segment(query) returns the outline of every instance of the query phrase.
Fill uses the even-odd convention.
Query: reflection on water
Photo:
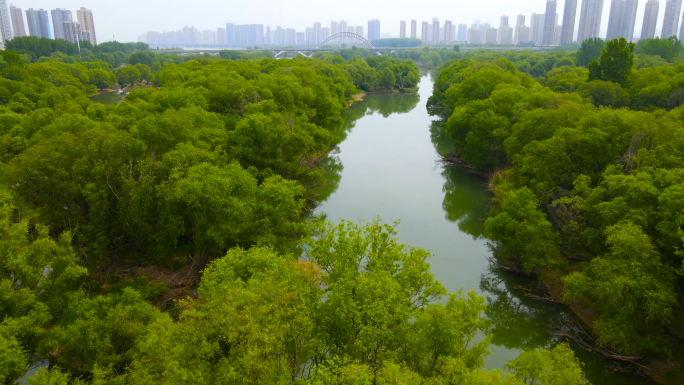
[[[476,239],[481,239],[484,228],[484,221],[486,220],[491,204],[491,196],[487,191],[483,191],[483,182],[481,178],[467,173],[456,167],[444,167],[442,174],[445,180],[443,188],[444,198],[442,205],[447,220],[457,223],[460,230],[465,233],[469,234]]]
[[[492,197],[483,189],[484,183],[481,177],[469,174],[457,167],[444,167],[442,173],[445,181],[443,186],[444,198],[442,207],[448,220],[457,223],[460,230],[478,239],[482,237],[483,227],[489,211]],[[440,120],[433,120],[430,125],[430,138],[438,156],[447,156],[454,153],[453,141],[448,138],[444,131],[444,122]]]
[[[351,131],[355,128],[358,121],[364,117],[379,114],[385,118],[393,114],[400,114],[407,113],[415,109],[418,104],[420,97],[418,93],[414,93],[408,94],[403,93],[399,94],[367,94],[362,102],[355,104],[346,111],[345,116],[345,120],[342,132],[338,134],[340,142],[344,142]],[[319,186],[314,189],[314,193],[318,204],[325,202],[338,189],[344,167],[339,156],[339,147],[337,147],[321,160],[320,165],[324,169],[327,184],[323,186]]]
[[[344,132],[341,135],[341,140],[346,139],[347,134],[356,126],[356,122],[364,116],[378,114],[386,118],[393,114],[402,114],[407,113],[416,108],[421,96],[417,93],[401,93],[399,94],[367,94],[362,102],[356,103],[346,111],[345,116]]]
[[[444,133],[443,123],[428,114],[425,104],[432,91],[432,84],[428,77],[422,77],[419,94],[370,95],[347,111],[343,140],[334,153],[323,160],[330,183],[316,189],[320,205],[315,211],[334,223],[342,218],[355,221],[380,216],[384,222],[402,221],[397,229],[399,240],[403,243],[429,250],[433,257],[429,260],[433,274],[451,292],[473,290],[485,297],[488,305],[486,315],[491,320],[492,354],[485,359],[486,368],[503,368],[506,360],[516,358],[520,350],[546,347],[556,343],[548,332],[553,321],[570,316],[562,306],[536,301],[523,296],[516,286],[527,287],[535,282],[523,276],[491,270],[487,257],[492,255],[483,234],[483,226],[490,207],[490,194],[483,179],[439,162],[440,156],[454,152],[450,142]],[[612,372],[608,360],[575,348],[576,355],[584,364],[588,379],[594,384],[648,384],[647,380],[638,377]]]
[[[319,164],[324,171],[324,175],[326,180],[326,184],[315,188],[313,192],[315,196],[316,204],[324,203],[339,187],[344,167],[339,157],[339,148],[334,149],[321,160]]]
[[[430,125],[430,133],[431,139],[436,150],[439,155],[443,157],[451,155],[455,152],[453,141],[449,139],[445,132],[445,125],[443,120],[433,120]]]
[[[504,347],[511,352],[551,347],[562,340],[552,336],[549,331],[553,325],[560,325],[567,319],[572,319],[573,315],[569,312],[565,306],[537,301],[524,296],[519,287],[532,288],[537,282],[520,275],[496,270],[490,266],[487,273],[481,275],[480,289],[486,298],[487,309],[485,313],[491,322],[489,332],[492,336],[492,343],[498,347]],[[619,385],[634,385],[655,384],[651,380],[634,375],[618,372],[613,369],[616,363],[596,354],[590,353],[577,346],[574,342],[570,340],[570,345],[573,349],[577,357],[584,365],[584,371],[592,384]],[[511,359],[515,356],[504,356]]]
[[[510,274],[491,270],[488,274],[483,275],[480,284],[480,288],[486,295],[487,310],[486,314],[492,323],[490,331],[493,337],[492,343],[512,349],[523,350],[533,349],[545,345],[550,339],[547,328],[539,327],[543,325],[547,325],[553,315],[565,311],[561,305],[543,305],[537,301],[518,295],[519,292],[508,290],[514,286],[529,284],[529,280]]]
[[[89,97],[92,101],[103,104],[116,105],[122,100],[123,94],[115,91],[104,91],[96,95]]]

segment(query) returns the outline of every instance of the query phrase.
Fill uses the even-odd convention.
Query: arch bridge
[[[362,42],[366,45],[371,49],[375,49],[376,47],[361,35],[351,32],[340,32],[335,34],[334,34],[327,38],[322,42],[318,46],[319,49],[324,48],[326,44],[330,43],[330,42],[340,38],[351,38]]]

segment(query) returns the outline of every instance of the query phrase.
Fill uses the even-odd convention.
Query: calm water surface
[[[113,91],[104,91],[96,95],[90,97],[91,100],[98,103],[116,105],[120,102],[123,95],[121,93]]]
[[[486,258],[492,254],[482,236],[483,224],[490,207],[490,196],[482,179],[438,162],[439,154],[449,152],[449,141],[444,138],[440,122],[428,114],[425,105],[432,92],[432,79],[423,76],[418,95],[368,95],[365,101],[354,106],[346,112],[347,133],[337,153],[328,158],[328,172],[332,183],[319,191],[323,203],[315,210],[335,223],[342,219],[355,220],[371,220],[379,216],[385,222],[402,221],[397,229],[402,243],[430,250],[433,256],[430,261],[433,273],[451,293],[458,290],[474,291],[486,297],[488,305],[487,315],[493,322],[493,337],[492,354],[484,360],[488,369],[503,368],[507,360],[517,357],[520,350],[551,346],[556,342],[548,332],[551,325],[564,317],[571,317],[562,306],[542,303],[521,296],[513,287],[517,285],[529,286],[533,282],[523,277],[492,271]],[[576,354],[584,364],[588,379],[594,384],[652,384],[644,378],[613,372],[608,361],[575,347]]]

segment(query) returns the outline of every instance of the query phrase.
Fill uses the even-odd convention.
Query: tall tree
[[[634,56],[635,44],[627,42],[624,38],[610,40],[601,54],[600,64],[601,80],[609,81],[620,84],[624,86],[628,83],[629,77],[634,67]],[[592,70],[590,66],[590,80],[592,77]]]
[[[601,53],[605,46],[605,42],[599,38],[594,38],[583,41],[581,46],[577,53],[578,57],[578,64],[582,66],[588,66],[591,61],[600,57]]]

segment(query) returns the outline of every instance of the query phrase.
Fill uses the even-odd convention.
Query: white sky
[[[477,18],[498,28],[500,15],[508,15],[512,26],[518,13],[526,15],[528,26],[531,13],[545,13],[546,0],[341,0],[334,1],[308,0],[86,0],[7,0],[12,4],[25,10],[29,8],[50,10],[57,8],[70,9],[74,14],[82,6],[93,10],[98,42],[113,40],[113,37],[122,42],[137,41],[137,36],[149,30],[162,31],[176,30],[186,26],[194,26],[200,30],[224,27],[227,21],[237,24],[262,24],[273,27],[293,28],[300,31],[318,21],[329,28],[331,20],[346,20],[350,26],[362,25],[366,32],[368,19],[379,19],[381,23],[381,33],[399,34],[399,20],[407,20],[428,21],[437,16],[442,23],[446,18],[456,24],[464,23],[471,25]],[[646,0],[640,0],[634,36],[640,35]],[[601,26],[603,36],[607,27],[611,0],[604,0],[604,8]],[[664,12],[665,0],[661,0],[657,31],[661,28]],[[558,0],[559,25],[563,16],[564,0]],[[576,23],[579,24],[579,10],[582,4],[579,0]]]

